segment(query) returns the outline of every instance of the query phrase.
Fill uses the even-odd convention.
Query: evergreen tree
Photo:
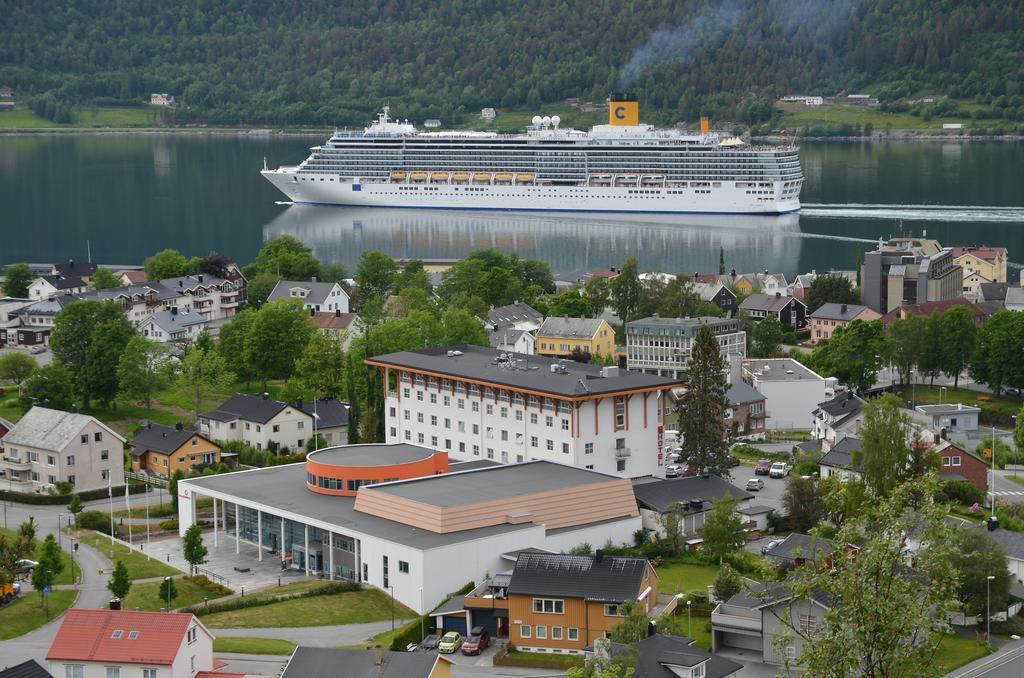
[[[190,567],[190,574],[194,573],[196,567],[204,562],[208,552],[207,548],[204,544],[202,538],[202,528],[197,524],[192,524],[186,531],[182,539],[183,556]]]
[[[127,597],[132,585],[132,583],[129,577],[127,568],[123,562],[118,560],[113,571],[111,578],[107,585],[108,590],[117,598],[122,600]]]
[[[179,468],[174,471],[171,475],[168,482],[168,491],[170,498],[172,509],[176,515],[178,511],[178,481],[185,479],[185,473]]]
[[[714,584],[713,592],[716,599],[723,602],[728,600],[733,596],[742,591],[743,585],[738,572],[728,564],[724,564],[720,568]]]
[[[643,289],[639,277],[637,261],[633,256],[626,260],[617,276],[610,283],[612,301],[616,314],[622,322],[626,323],[637,318],[637,312],[641,305]]]
[[[719,275],[724,275],[726,272],[725,258],[724,251],[724,247],[720,247],[719,258]]]
[[[681,461],[692,473],[706,472],[728,478],[730,474],[730,466],[728,462],[728,431],[724,421],[724,415],[728,405],[726,394],[728,387],[726,376],[726,362],[721,355],[719,344],[713,332],[707,325],[702,325],[696,334],[687,371],[687,390],[680,402],[680,430],[684,442]]]

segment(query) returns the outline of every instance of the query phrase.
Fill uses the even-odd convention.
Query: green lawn
[[[0,129],[35,129],[89,127],[158,127],[164,110],[149,106],[131,107],[84,107],[75,110],[75,124],[58,124],[40,117],[24,104],[19,103],[14,111],[0,113]]]
[[[45,614],[40,602],[40,597],[38,593],[34,592],[23,594],[13,603],[4,608],[0,608],[0,640],[6,640],[17,637],[34,630],[63,614],[74,602],[77,596],[77,591],[71,590],[54,590],[48,597],[49,616]]]
[[[710,617],[693,615],[689,621],[684,608],[681,613],[663,617],[658,620],[658,632],[674,635],[690,637],[695,641],[694,646],[704,650],[710,652],[712,647],[712,637],[710,629]]]
[[[123,608],[127,610],[157,611],[166,606],[166,601],[160,598],[159,591],[161,582],[134,583],[123,603]],[[206,588],[196,584],[182,577],[173,577],[178,596],[171,601],[171,606],[176,609],[196,604],[202,603],[204,597],[212,598],[220,597]]]
[[[569,655],[527,652],[513,650],[508,652],[500,662],[500,666],[511,666],[533,668],[566,669],[574,667],[583,666],[583,657],[579,655]]]
[[[70,554],[62,549],[61,554],[61,559],[64,567],[60,574],[56,577],[55,584],[73,584],[71,571],[72,565]],[[38,561],[42,546],[42,540],[36,538],[34,552],[26,557],[29,559]],[[16,535],[16,531],[10,530],[5,530],[0,527],[0,534],[4,535],[7,539],[13,539]],[[81,577],[81,573],[76,564],[75,569],[79,579]],[[62,538],[62,546],[67,546],[67,538]]]
[[[889,124],[894,129],[941,129],[944,123],[963,123],[967,128],[971,123],[970,118],[950,117],[934,117],[929,122],[908,113],[886,113],[873,106],[861,106],[842,103],[828,104],[817,107],[786,103],[776,105],[783,113],[779,126],[783,128],[848,124],[862,127],[866,122],[871,122],[876,132],[884,131]]]
[[[951,635],[947,635],[942,638],[934,656],[934,665],[945,673],[974,661],[994,651],[995,647],[982,641]]]
[[[907,402],[916,398],[917,404],[961,403],[982,408],[979,419],[983,426],[995,425],[1009,428],[1015,425],[1011,417],[1018,414],[1024,404],[1020,398],[1002,397],[970,390],[927,386],[919,383],[915,387],[905,387],[900,395]]]
[[[15,389],[14,395],[7,395],[0,399],[0,417],[15,423],[24,415],[19,404]],[[9,389],[7,393],[13,393]]]
[[[390,619],[392,601],[389,595],[375,588],[361,591],[293,599],[250,608],[204,615],[201,620],[209,627],[238,628],[298,627],[363,623]],[[394,614],[396,621],[417,616],[410,610],[396,601],[394,605]]]
[[[129,549],[118,543],[111,544],[109,537],[95,532],[87,532],[81,536],[81,541],[93,547],[115,564],[119,559],[128,567],[129,578],[133,580],[167,576],[182,576],[182,572],[160,561],[148,559],[146,555]]]
[[[289,656],[297,646],[289,641],[275,639],[231,637],[219,637],[214,640],[213,647],[214,652],[221,653],[257,654]]]
[[[659,578],[658,591],[662,594],[671,594],[686,593],[695,591],[706,592],[707,585],[713,584],[719,570],[714,566],[669,561],[656,569]]]
[[[156,506],[149,506],[149,517],[152,519],[173,517],[177,517],[177,513],[173,509],[171,503],[166,503]],[[131,509],[130,514],[127,509],[116,510],[113,514],[114,518],[125,518],[130,517],[139,519],[147,516],[146,507],[136,507]],[[210,508],[213,504],[212,498],[203,498],[196,501],[197,508]],[[154,492],[159,492],[159,489],[155,489]],[[166,490],[163,491],[166,496]]]

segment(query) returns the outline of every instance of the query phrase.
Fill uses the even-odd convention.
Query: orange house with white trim
[[[406,442],[446,451],[455,460],[487,459],[503,463],[544,460],[631,478],[664,473],[663,436],[669,390],[682,384],[670,378],[550,358],[507,353],[474,345],[393,353],[368,359],[366,363],[381,369],[386,392],[386,443]]]

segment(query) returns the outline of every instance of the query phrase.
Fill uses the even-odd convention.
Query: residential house
[[[796,330],[801,329],[806,326],[806,305],[800,300],[790,296],[784,296],[777,291],[774,296],[760,293],[751,294],[739,305],[739,312],[748,314],[753,320],[761,320],[770,316],[776,318],[783,327]]]
[[[339,312],[345,314],[349,314],[349,295],[340,284],[332,282],[317,282],[314,278],[311,282],[279,280],[266,300],[271,301],[287,298],[300,299],[305,308],[316,313],[324,312],[329,313]]]
[[[979,305],[962,297],[955,298],[918,304],[902,304],[885,314],[881,319],[887,327],[897,320],[903,320],[913,315],[927,317],[931,316],[936,311],[942,314],[957,306],[963,306],[970,311],[976,324],[981,325],[987,320],[989,314]]]
[[[511,329],[532,332],[539,330],[544,320],[543,314],[524,303],[514,303],[514,304],[498,307],[492,307],[487,314],[487,323],[495,330],[506,330]]]
[[[116,272],[115,274],[120,281],[122,286],[126,286],[141,285],[147,282],[147,273],[143,270],[130,269]]]
[[[9,297],[0,297],[0,348],[4,347],[8,342],[8,331],[12,331],[12,337],[9,342],[13,345],[17,345],[17,328],[21,326],[21,320],[16,312],[34,303],[28,299],[21,299]]]
[[[950,404],[922,405],[916,406],[916,411],[926,417],[929,421],[930,430],[942,434],[970,434],[978,431],[980,408],[959,403]]]
[[[763,534],[768,531],[770,518],[774,514],[775,508],[764,505],[744,505],[736,510],[736,513],[740,515],[746,522],[748,531],[755,533]]]
[[[488,336],[491,347],[499,351],[517,353],[523,355],[536,355],[536,336],[529,331],[520,329],[500,329],[490,332]]]
[[[1007,310],[1017,312],[1024,311],[1024,287],[1018,286],[1011,286],[1007,289],[1003,307]]]
[[[767,428],[766,403],[766,397],[744,381],[736,380],[731,383],[726,395],[729,405],[725,413],[725,423],[735,436],[747,438],[759,438],[763,436]]]
[[[184,427],[179,423],[174,428],[152,423],[148,423],[139,434],[128,443],[130,450],[132,471],[138,473],[143,472],[163,477],[169,477],[179,470],[188,475],[193,469],[217,464],[221,462],[221,446],[196,431]]]
[[[811,433],[813,439],[822,441],[821,449],[825,451],[845,436],[857,434],[860,423],[863,419],[862,409],[865,402],[850,390],[844,390],[839,392],[829,400],[819,403],[812,413],[813,421]]]
[[[979,456],[948,441],[942,441],[933,449],[940,458],[940,464],[938,472],[940,479],[949,480],[964,480],[969,482],[986,495],[989,491],[989,475],[991,467],[991,462]]]
[[[971,271],[963,270],[963,285],[962,290],[964,298],[969,298],[973,300],[978,300],[981,294],[980,289],[982,284],[989,284],[993,282],[986,278],[978,271]]]
[[[481,110],[480,115],[481,119],[487,122],[495,121],[496,115],[496,110],[492,107],[487,107],[482,109]]]
[[[132,611],[74,608],[67,611],[46,656],[50,671],[56,676],[71,678],[110,678],[114,676],[140,676],[144,678],[207,678],[214,674],[213,645],[214,635],[191,613]]]
[[[244,300],[244,283],[206,274],[200,274],[166,279],[159,281],[162,285],[183,299],[178,302],[179,310],[193,311],[203,316],[208,320],[215,320],[233,317]]]
[[[536,553],[520,553],[508,584],[509,642],[521,651],[542,652],[561,654],[580,654],[597,639],[606,637],[623,619],[620,609],[624,603],[633,603],[649,615],[657,605],[657,575],[647,559],[603,555],[599,549],[595,555],[571,555]]]
[[[92,262],[77,262],[71,258],[66,262],[52,264],[50,275],[59,275],[67,277],[81,277],[87,284],[91,284],[93,277],[100,266]]]
[[[631,646],[609,643],[610,657],[614,659],[620,656],[627,659],[632,668],[631,678],[735,678],[743,668],[742,664],[697,648],[691,638],[661,634],[649,635]],[[588,660],[600,652],[598,647],[585,649]]]
[[[824,378],[802,364],[790,358],[758,359],[744,360],[740,365],[741,379],[765,396],[766,427],[770,430],[810,430],[812,425],[812,413],[819,403],[834,395],[836,384],[835,378]]]
[[[718,604],[711,615],[712,638],[712,651],[716,653],[723,650],[745,650],[759,653],[762,661],[768,664],[779,665],[795,661],[801,656],[804,643],[803,637],[786,626],[782,620],[789,617],[804,632],[813,631],[822,621],[833,605],[826,593],[814,590],[809,599],[796,599],[787,592],[782,584],[774,582],[766,584],[759,584]],[[779,642],[784,638],[789,639],[784,645]]]
[[[299,646],[293,652],[279,678],[311,678],[317,676],[329,676],[333,678],[449,678],[451,674],[451,661],[442,655],[430,652],[398,652],[377,648],[364,650]]]
[[[77,276],[67,276],[59,275],[45,275],[37,278],[29,285],[29,298],[33,300],[40,300],[51,299],[59,295],[70,294],[85,294],[87,287],[86,282]]]
[[[838,550],[835,544],[809,535],[798,533],[790,533],[783,541],[767,551],[765,555],[772,559],[783,562],[795,567],[799,567],[809,562],[821,562],[826,569],[831,569],[831,562],[833,554]]]
[[[0,671],[0,678],[53,678],[53,676],[34,660],[31,659],[21,663]],[[0,110],[3,110],[1,106]]]
[[[10,313],[6,331],[6,344],[10,346],[24,346],[47,345],[56,317],[72,297],[66,296],[58,296],[53,298],[33,302]]]
[[[13,489],[20,491],[40,491],[59,482],[68,482],[75,486],[77,492],[113,486],[124,486],[123,448],[125,440],[113,430],[93,417],[34,405],[3,438],[4,457],[0,462],[0,468],[5,470]]]
[[[200,430],[211,439],[219,441],[241,440],[255,449],[301,451],[313,434],[313,416],[303,410],[286,403],[271,399],[266,393],[261,396],[236,394],[214,410],[203,413],[199,416]]]
[[[176,102],[174,96],[166,93],[151,93],[150,105],[170,107]]]
[[[333,312],[319,312],[311,311],[311,320],[321,332],[333,340],[341,342],[343,348],[347,350],[353,338],[362,334],[363,330],[363,325],[358,315],[354,313],[344,313],[338,309]]]
[[[691,282],[691,288],[702,300],[713,304],[721,308],[727,317],[734,317],[738,310],[737,295],[725,285],[719,282],[711,283]]]
[[[541,355],[569,358],[574,355],[612,357],[616,351],[615,332],[607,322],[601,319],[558,317],[547,317],[537,332],[536,351]]]
[[[965,277],[969,274],[977,273],[988,282],[1004,283],[1008,281],[1007,273],[1008,265],[1008,248],[1000,247],[979,246],[981,247],[952,247],[953,262],[963,268]]]
[[[687,477],[635,483],[634,492],[644,528],[665,537],[665,520],[681,506],[686,508],[680,517],[679,531],[688,539],[695,539],[700,528],[704,523],[707,514],[712,508],[712,502],[727,495],[738,500],[740,508],[745,506],[754,496],[717,476],[694,475]]]
[[[1000,544],[1007,553],[1007,566],[1011,575],[1017,583],[1024,583],[1024,533],[1000,528],[989,530],[985,524],[972,529],[981,529],[986,530],[988,536]]]
[[[0,97],[4,97],[11,98],[14,96],[14,91],[12,87],[6,86],[0,86]]]
[[[626,342],[626,361],[627,369],[676,378],[682,378],[687,370],[696,336],[701,327],[708,326],[714,333],[719,344],[722,357],[726,359],[731,355],[746,357],[746,335],[739,320],[709,317],[687,318],[663,318],[656,315],[627,323],[625,328]]]
[[[834,476],[838,477],[842,480],[852,479],[859,479],[861,475],[858,469],[854,467],[853,454],[861,449],[861,440],[857,437],[848,435],[835,442],[818,461],[820,478],[824,479]]]
[[[98,290],[79,295],[73,295],[68,298],[68,304],[72,301],[112,301],[118,303],[128,320],[137,327],[155,313],[179,307],[187,309],[185,297],[175,290],[160,283],[145,284]]]
[[[809,315],[811,335],[811,342],[815,344],[830,339],[837,328],[845,327],[855,320],[859,320],[867,322],[881,318],[881,314],[863,305],[827,303],[817,309]]]
[[[179,312],[177,306],[170,309],[154,313],[140,324],[139,333],[150,340],[162,343],[170,343],[182,347],[191,345],[208,325],[208,319],[202,315],[184,310]]]
[[[841,277],[846,279],[851,283],[851,287],[857,287],[857,271],[830,270],[819,275],[816,270],[812,270],[811,273],[798,275],[791,286],[791,294],[802,301],[806,301],[806,296],[810,288],[818,277],[828,275]]]
[[[770,296],[780,295],[785,297],[790,295],[789,285],[784,274],[771,274],[766,270],[762,273],[747,273],[739,274],[734,270],[729,273],[717,276],[717,281],[724,285],[729,286],[746,295],[760,293]]]
[[[961,298],[963,276],[961,267],[954,262],[952,248],[942,248],[936,240],[902,238],[880,241],[878,250],[865,253],[862,266],[861,285],[862,303],[883,315],[904,304],[923,304],[927,302]]]
[[[335,398],[319,398],[312,402],[305,402],[301,399],[296,400],[295,407],[309,415],[313,418],[315,434],[322,437],[328,446],[348,443],[349,414],[350,408],[348,404]]]

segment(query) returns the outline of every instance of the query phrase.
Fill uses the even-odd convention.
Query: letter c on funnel
[[[621,120],[625,118],[625,106],[617,106],[614,110],[614,114],[616,118]]]

